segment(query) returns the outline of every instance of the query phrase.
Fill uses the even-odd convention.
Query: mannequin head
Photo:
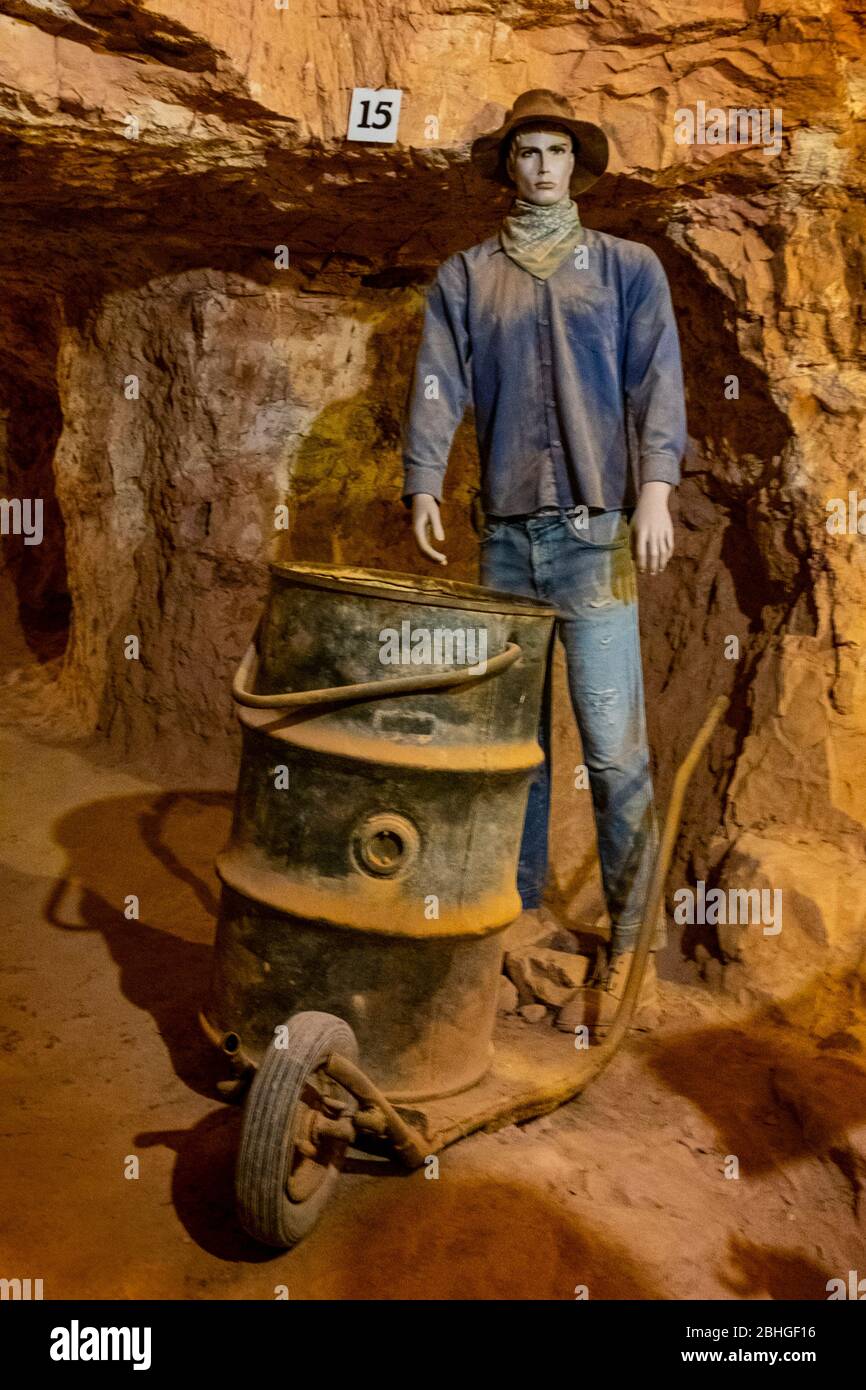
[[[573,138],[567,128],[546,123],[538,128],[528,126],[520,128],[512,135],[506,161],[506,171],[516,187],[517,197],[541,206],[548,206],[559,201],[568,194],[575,161]]]

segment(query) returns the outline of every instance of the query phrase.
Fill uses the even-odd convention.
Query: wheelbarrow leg
[[[336,1052],[330,1056],[324,1068],[325,1072],[359,1100],[361,1107],[354,1120],[357,1129],[367,1128],[376,1133],[385,1133],[390,1138],[397,1153],[406,1166],[413,1168],[421,1167],[431,1151],[431,1146],[418,1131],[407,1124],[385,1097],[355,1063]],[[377,1122],[380,1114],[383,1122]]]

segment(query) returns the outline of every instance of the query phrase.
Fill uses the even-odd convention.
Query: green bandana
[[[539,279],[546,280],[584,237],[576,203],[567,195],[558,202],[544,207],[516,197],[509,214],[503,221],[499,235],[503,250],[517,264]]]

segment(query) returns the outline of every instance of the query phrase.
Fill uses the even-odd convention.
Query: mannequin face
[[[568,194],[575,161],[571,136],[567,131],[544,127],[536,131],[528,127],[518,130],[513,136],[506,164],[507,171],[516,186],[517,196],[526,201],[545,206],[558,202]]]

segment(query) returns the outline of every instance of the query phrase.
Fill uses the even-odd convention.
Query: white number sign
[[[347,136],[348,140],[392,143],[396,141],[402,94],[401,89],[361,89],[353,89]]]

